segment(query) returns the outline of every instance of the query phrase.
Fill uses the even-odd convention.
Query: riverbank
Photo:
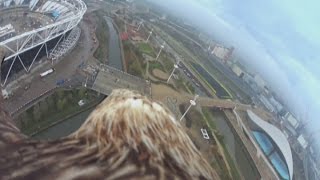
[[[120,37],[120,32],[119,28],[116,23],[112,20],[112,23],[118,34],[118,37],[117,35],[119,42],[120,46],[119,49],[120,47],[121,57],[122,63],[122,67],[121,71],[122,70],[125,72],[127,72],[127,68],[125,64],[126,64],[124,53],[123,47],[124,48],[122,41]],[[109,18],[111,19],[110,16]]]
[[[118,69],[121,70],[123,70],[123,56],[121,50],[122,52],[121,40],[119,36],[119,31],[115,28],[117,28],[114,24],[113,20],[109,17],[107,16],[103,16],[105,20],[107,23],[109,31],[109,51],[110,53],[108,55],[108,65]]]
[[[22,113],[14,119],[17,126],[21,131],[23,133],[27,135],[31,135],[37,132],[47,128],[49,126],[71,114],[76,113],[88,107],[101,101],[104,96],[94,91],[81,87],[81,88],[69,90],[64,89],[60,89],[56,90],[53,94],[47,97],[42,99],[24,112]],[[80,107],[77,102],[82,101],[86,104]]]
[[[104,97],[101,97],[100,99],[90,104],[88,104],[83,108],[74,113],[67,116],[48,125],[48,126],[41,129],[31,134],[30,133],[30,137],[31,137],[35,136],[44,131],[60,123],[72,118],[73,117],[79,114],[89,110],[90,109],[95,107],[103,101]]]

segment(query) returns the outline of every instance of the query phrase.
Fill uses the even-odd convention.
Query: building
[[[277,175],[279,179],[292,180],[293,176],[293,161],[291,149],[288,141],[286,137],[278,128],[267,122],[263,120],[251,111],[251,110],[247,110],[247,113],[249,121],[249,125],[251,132],[252,139],[255,141],[253,144],[257,144],[259,149],[262,151],[263,155],[262,155],[268,165],[268,167],[273,169]]]
[[[285,116],[284,119],[295,129],[297,129],[300,123],[292,114],[288,112]]]
[[[28,74],[34,66],[43,62],[50,60],[52,64],[74,47],[80,36],[81,31],[78,25],[87,9],[86,4],[81,0],[66,0],[62,1],[58,0],[28,0],[22,1],[0,0],[0,48],[5,52],[5,56],[2,61],[0,79],[2,87],[15,80],[24,74]]]
[[[242,69],[238,66],[235,64],[233,64],[231,69],[232,69],[233,72],[239,77],[244,73]]]
[[[215,55],[218,58],[224,61],[227,61],[232,54],[234,48],[233,47],[231,48],[230,49],[219,45],[215,45],[212,51],[211,50],[211,54]]]
[[[270,100],[270,102],[274,107],[278,113],[283,110],[283,105],[279,102],[272,96],[269,100]]]
[[[308,147],[308,143],[304,136],[302,135],[300,135],[297,139],[298,142],[300,146],[304,149],[306,149]]]
[[[256,74],[254,77],[254,80],[258,86],[262,89],[265,87],[266,83],[262,77],[260,75]]]
[[[275,110],[274,106],[270,103],[269,99],[264,96],[265,95],[260,95],[259,97],[261,98],[259,98],[263,105],[271,112],[275,112]]]

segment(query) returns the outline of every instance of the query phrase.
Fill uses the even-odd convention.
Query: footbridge
[[[231,101],[231,100],[220,99],[216,99],[207,97],[198,97],[196,102],[198,103],[196,104],[202,107],[209,107],[215,109],[224,111],[225,110],[232,110],[237,109],[237,111],[245,111],[250,110],[257,114],[265,119],[271,119],[273,115],[261,108],[255,108],[250,105]],[[194,99],[193,98],[192,96],[184,96],[184,98],[182,99],[180,99],[180,103],[185,104],[189,103],[190,99]]]
[[[91,67],[92,70],[93,68],[95,72],[94,74],[95,78],[93,78],[93,83],[91,86],[90,83],[86,81],[84,84],[85,87],[89,88],[105,95],[109,95],[112,91],[114,89],[128,89],[137,91],[143,95],[151,97],[151,89],[150,82],[135,76],[131,75],[113,67],[107,65],[101,64],[99,66],[95,67]]]

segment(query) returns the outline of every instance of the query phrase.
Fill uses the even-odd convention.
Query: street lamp
[[[178,66],[179,62],[178,60],[177,64],[174,64],[174,70],[173,68],[172,72],[169,77],[167,81],[167,85],[173,75],[175,70],[175,69],[180,68]]]
[[[149,40],[149,39],[151,36],[153,32],[153,28],[149,33],[148,37],[146,41],[147,43]]]
[[[165,44],[164,42],[161,46],[161,47],[158,54],[157,53],[156,60],[159,58],[160,54],[161,53],[163,48],[164,48],[164,44]]]
[[[185,112],[180,119],[181,122],[182,120],[190,109],[191,107],[196,105],[196,99],[198,98],[198,94],[197,96],[196,94],[193,100],[190,100],[190,104],[186,111]]]
[[[85,85],[83,86],[87,87],[88,76],[88,74],[86,78]]]
[[[143,23],[143,22],[142,20],[139,24],[138,29],[137,27],[137,31],[139,31],[141,26]]]

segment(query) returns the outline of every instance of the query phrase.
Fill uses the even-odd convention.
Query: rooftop
[[[283,168],[281,167],[282,165],[280,160],[282,155],[283,156],[287,167],[289,172],[289,179],[292,179],[293,173],[293,162],[291,149],[286,137],[285,136],[278,128],[263,120],[255,114],[250,110],[247,110],[247,113],[251,121],[253,121],[255,125],[262,129],[264,133],[261,133],[261,131],[253,131],[253,134],[259,145],[274,167],[280,175],[284,175]],[[275,144],[280,151],[281,154],[280,154],[268,151],[273,147],[269,147],[272,145],[270,144]]]

